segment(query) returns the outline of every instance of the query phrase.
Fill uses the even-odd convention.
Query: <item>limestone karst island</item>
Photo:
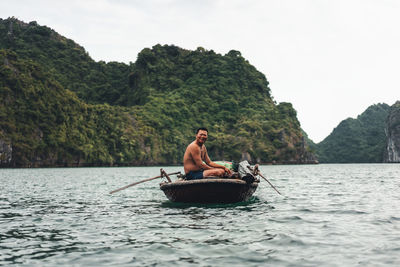
[[[35,22],[25,23],[14,18],[0,19],[0,167],[96,166],[181,165],[185,147],[192,140],[196,127],[201,126],[209,128],[210,134],[207,148],[214,159],[239,161],[245,159],[253,163],[270,164],[299,164],[325,162],[400,162],[400,101],[393,105],[381,104],[373,105],[357,118],[344,120],[325,140],[318,144],[313,143],[301,128],[295,110],[290,103],[277,103],[273,98],[267,78],[246,60],[239,51],[232,50],[224,55],[200,47],[193,51],[182,49],[173,45],[156,45],[151,48],[144,48],[133,63],[94,61],[84,48],[46,26],[39,25]]]

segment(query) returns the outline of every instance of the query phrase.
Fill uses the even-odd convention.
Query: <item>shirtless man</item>
[[[232,171],[225,167],[215,163],[211,161],[208,155],[207,150],[204,144],[206,142],[208,135],[208,130],[205,128],[198,128],[196,135],[196,140],[189,144],[185,152],[183,160],[185,175],[186,173],[186,179],[190,180],[197,179],[201,179],[208,176],[215,176],[222,177],[227,173],[228,175],[232,174]]]

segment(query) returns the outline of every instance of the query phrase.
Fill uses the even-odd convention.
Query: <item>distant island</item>
[[[267,79],[234,49],[224,56],[200,47],[196,51],[185,50],[173,45],[157,45],[142,50],[134,63],[127,64],[115,62],[95,62],[81,46],[45,26],[40,26],[35,22],[25,23],[14,18],[0,19],[0,73],[1,77],[0,92],[1,96],[0,113],[0,165],[4,167],[89,166],[125,166],[181,164],[185,147],[194,137],[195,129],[200,126],[209,127],[210,135],[207,147],[213,160],[248,160],[254,163],[277,163],[290,164],[317,163],[316,159],[306,142],[295,111],[290,103],[277,103],[273,100]]]
[[[400,162],[400,103],[398,100],[394,105],[390,106],[384,103],[376,104],[369,107],[355,119],[351,118],[344,120],[333,130],[331,134],[318,144],[314,144],[309,141],[310,145],[316,153],[319,162],[324,163],[380,163],[385,162],[389,163]]]

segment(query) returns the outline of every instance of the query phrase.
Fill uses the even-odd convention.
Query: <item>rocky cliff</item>
[[[384,162],[391,163],[400,163],[400,101],[397,101],[391,108],[389,114],[387,118],[386,127],[385,131],[387,136],[386,149],[384,153]]]
[[[370,106],[361,114],[355,118],[349,118],[341,122],[332,132],[329,136],[315,146],[316,152],[319,162],[324,163],[381,163],[383,160],[383,154],[385,147],[386,140],[385,131],[386,119],[389,113],[390,106],[384,103],[381,103]]]
[[[4,164],[5,165],[9,164],[11,162],[12,158],[12,147],[10,143],[5,141],[0,138],[0,166]]]

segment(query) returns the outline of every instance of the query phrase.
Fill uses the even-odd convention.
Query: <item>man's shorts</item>
[[[202,179],[203,177],[203,170],[198,170],[200,171],[189,171],[186,175],[186,180],[191,180]]]

